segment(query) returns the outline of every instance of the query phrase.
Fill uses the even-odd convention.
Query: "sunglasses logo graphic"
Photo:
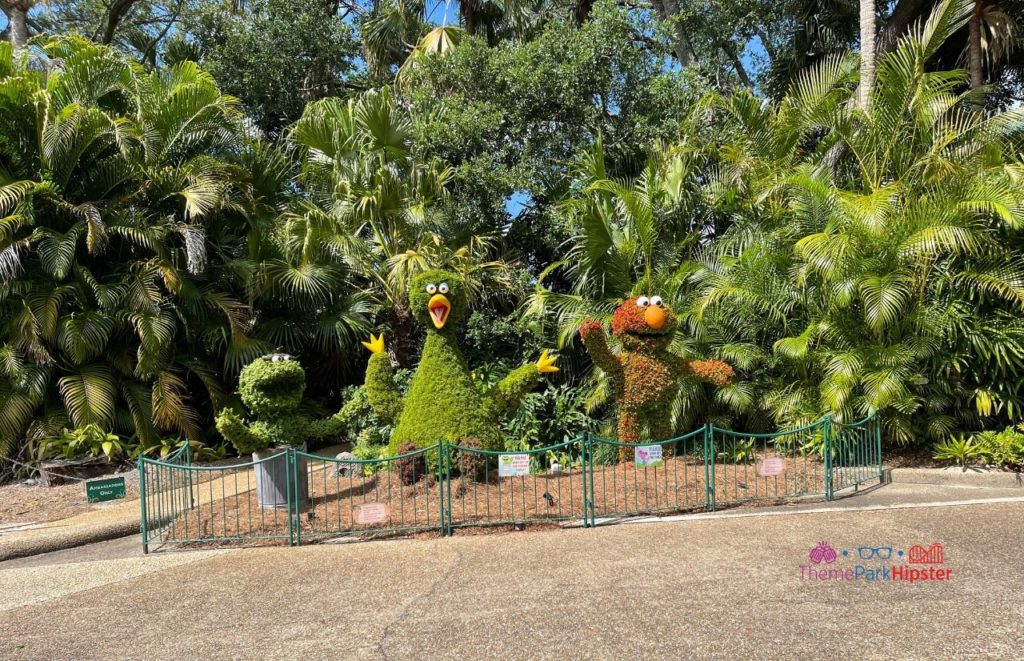
[[[857,548],[858,557],[863,560],[879,559],[880,560],[887,560],[891,558],[893,551],[893,547],[889,546],[877,547],[862,546]]]

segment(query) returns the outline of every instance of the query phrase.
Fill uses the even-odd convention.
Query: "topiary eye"
[[[647,307],[650,305],[651,301],[648,297],[642,296],[637,299],[636,304],[640,307]]]
[[[447,283],[446,282],[442,282],[438,287],[438,291],[442,294],[447,294],[449,291],[449,287]]]
[[[426,292],[429,294],[433,294],[437,292],[437,287],[435,284],[431,283],[426,286]]]
[[[662,307],[663,305],[663,301],[661,297],[659,296],[654,296],[650,299],[650,303],[658,307]]]

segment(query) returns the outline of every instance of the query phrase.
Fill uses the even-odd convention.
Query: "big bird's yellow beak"
[[[430,298],[428,305],[428,310],[430,314],[432,322],[436,329],[442,329],[446,322],[451,309],[451,305],[447,297],[442,294],[436,294]]]

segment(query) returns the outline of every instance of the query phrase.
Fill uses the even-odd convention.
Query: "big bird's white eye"
[[[637,300],[636,304],[640,307],[648,307],[651,302],[649,298],[645,296],[640,296]]]
[[[426,292],[430,294],[433,294],[437,292],[437,287],[435,284],[431,283],[426,286]]]
[[[663,305],[663,301],[661,297],[659,296],[653,296],[650,300],[651,304],[658,307],[662,307]]]
[[[449,287],[447,283],[446,282],[442,282],[438,287],[438,291],[442,294],[447,294],[449,291]]]

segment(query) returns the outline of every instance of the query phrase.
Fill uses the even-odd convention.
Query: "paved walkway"
[[[1021,553],[1024,502],[932,507],[739,516],[584,529],[306,547],[160,554],[80,563],[0,562],[0,658],[403,658],[453,658],[822,657],[903,658],[1018,657],[1024,633],[1024,557]],[[824,539],[837,549],[941,543],[952,580],[915,583],[801,579],[801,565],[810,566],[808,551]],[[855,561],[841,557],[831,567],[889,567],[897,562]],[[132,631],[115,630],[111,623],[132,623]]]

